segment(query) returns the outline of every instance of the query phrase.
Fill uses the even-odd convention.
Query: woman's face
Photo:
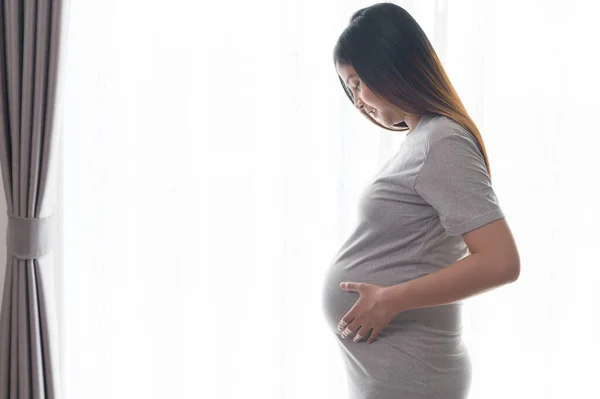
[[[405,121],[407,114],[399,114],[391,109],[371,92],[367,86],[360,80],[353,67],[349,65],[342,65],[337,62],[336,68],[339,75],[346,84],[347,87],[353,94],[355,106],[359,109],[364,109],[371,117],[384,126],[392,128],[398,128],[392,125]]]

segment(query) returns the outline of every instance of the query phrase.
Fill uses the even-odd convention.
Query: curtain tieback
[[[55,228],[55,223],[54,214],[45,217],[31,218],[25,218],[12,215],[8,213],[7,246],[8,255],[23,259],[30,259],[39,258],[51,252],[54,246]]]

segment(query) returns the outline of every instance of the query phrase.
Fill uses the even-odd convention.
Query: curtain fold
[[[56,228],[54,213],[56,186],[55,170],[58,134],[55,128],[62,12],[62,0],[3,0],[0,6],[0,159],[7,206],[7,260],[0,318],[0,398],[59,398],[58,341],[54,284],[54,265],[52,253]]]

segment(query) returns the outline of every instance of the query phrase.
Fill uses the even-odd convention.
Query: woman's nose
[[[361,99],[356,99],[355,104],[356,108],[360,110],[363,108],[364,108],[364,104]]]

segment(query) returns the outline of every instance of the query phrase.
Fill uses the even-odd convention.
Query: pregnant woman
[[[357,225],[335,256],[323,279],[322,303],[325,318],[338,343],[347,375],[350,399],[408,399],[429,398],[452,399],[467,398],[471,380],[471,361],[462,337],[461,312],[462,300],[490,289],[516,281],[520,273],[520,259],[514,240],[491,184],[490,167],[481,135],[466,111],[425,34],[417,23],[402,7],[389,3],[379,3],[355,12],[335,46],[334,64],[342,86],[354,106],[375,125],[388,130],[407,132],[397,153],[369,181],[359,200]]]

